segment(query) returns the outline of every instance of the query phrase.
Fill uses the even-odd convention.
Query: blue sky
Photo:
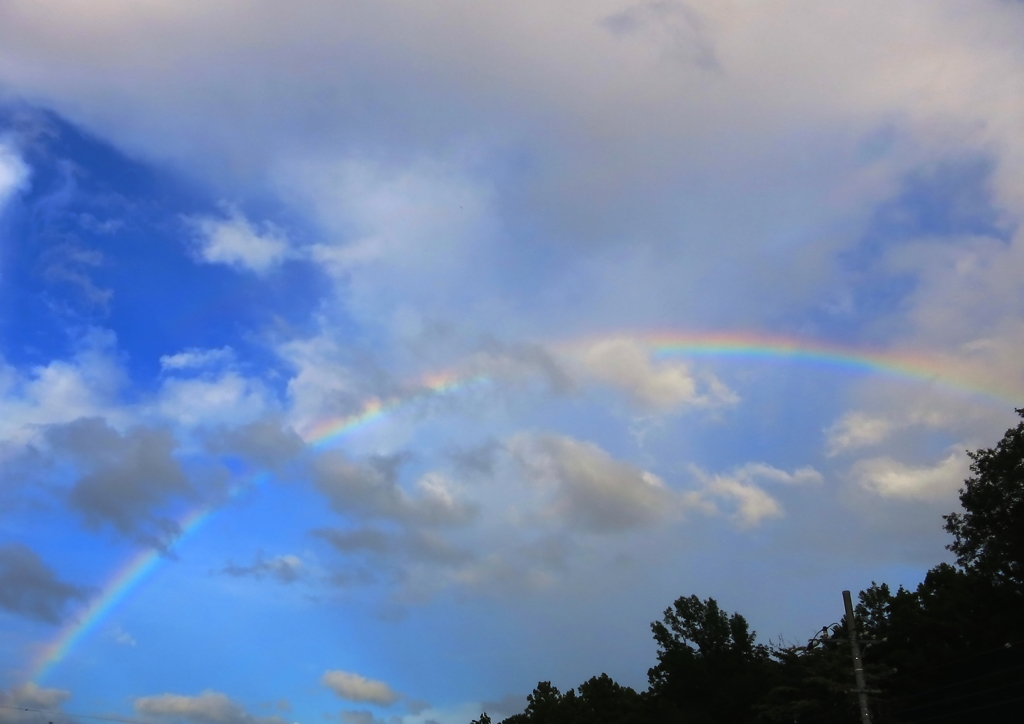
[[[655,656],[648,626],[675,597],[696,593],[746,615],[763,640],[800,641],[839,617],[839,592],[880,581],[911,586],[947,554],[940,516],[955,509],[970,450],[996,441],[1023,400],[1024,57],[1019,44],[1024,7],[998,0],[811,2],[402,2],[212,2],[8,0],[0,8],[0,633],[0,704],[171,724],[450,723],[514,713],[539,679],[567,688],[603,671],[639,689]],[[107,583],[132,560],[154,550],[161,559],[41,674],[40,657],[112,590]],[[866,367],[769,353],[784,343],[875,360]],[[745,351],[712,354],[698,343],[720,335],[744,341]],[[0,723],[32,724],[35,715],[0,708]],[[198,511],[203,525],[181,528]]]

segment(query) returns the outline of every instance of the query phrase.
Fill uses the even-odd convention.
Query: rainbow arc
[[[630,340],[646,348],[652,355],[691,358],[705,357],[750,360],[786,360],[798,363],[828,366],[839,370],[882,375],[900,380],[931,384],[953,391],[977,396],[1003,404],[1019,404],[1024,394],[1024,385],[996,384],[973,365],[952,358],[909,351],[868,350],[793,338],[747,333],[721,333],[687,334],[675,332],[651,332],[610,335],[554,343],[551,347],[557,353],[572,355],[602,341],[621,339]],[[37,681],[44,677],[146,579],[158,569],[164,557],[158,550],[146,549],[132,557],[114,573],[100,589],[100,593],[43,648],[30,667],[30,680]],[[410,394],[389,399],[370,398],[355,414],[326,419],[311,427],[304,436],[307,446],[314,450],[325,448],[415,402],[433,396],[456,393],[468,386],[486,380],[478,373],[444,371],[423,377]],[[214,505],[205,505],[185,513],[178,521],[180,533],[176,546],[195,535],[218,508]],[[270,476],[263,472],[250,482],[261,482]],[[250,486],[238,486],[235,493]]]

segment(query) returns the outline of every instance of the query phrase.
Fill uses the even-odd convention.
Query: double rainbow
[[[792,338],[745,333],[682,334],[673,332],[655,332],[641,335],[625,334],[557,343],[551,347],[558,353],[571,355],[603,340],[626,339],[643,346],[656,356],[704,357],[786,361],[827,366],[841,370],[881,375],[940,387],[1006,404],[1019,401],[1024,395],[1024,381],[998,383],[972,366],[954,358],[913,352],[873,351]],[[158,551],[147,548],[133,557],[113,574],[101,588],[99,594],[45,646],[30,667],[30,680],[39,681],[92,631],[155,570],[166,557]],[[428,397],[454,393],[484,378],[475,373],[442,372],[424,377],[413,394],[387,399],[369,399],[356,414],[325,420],[309,429],[304,436],[307,446],[313,449],[324,448],[413,402]],[[193,536],[218,508],[210,504],[189,511],[178,520],[180,532],[176,545]],[[267,479],[263,473],[257,480]]]

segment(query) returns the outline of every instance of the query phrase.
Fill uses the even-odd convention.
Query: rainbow
[[[950,357],[920,353],[861,349],[794,338],[745,333],[682,334],[674,332],[649,332],[591,337],[548,345],[556,355],[577,355],[596,344],[611,340],[626,340],[638,344],[656,357],[703,357],[785,361],[828,366],[841,370],[883,375],[900,379],[941,386],[949,390],[987,398],[1002,404],[1019,401],[1024,395],[1024,384],[997,385],[978,366]],[[158,568],[165,556],[156,550],[148,549],[137,554],[117,570],[100,589],[100,594],[46,646],[31,667],[31,681],[40,680]],[[370,398],[356,413],[323,421],[306,430],[303,437],[308,447],[314,450],[325,448],[413,402],[435,396],[454,393],[487,380],[484,374],[446,371],[425,376],[413,388],[411,393],[386,399]],[[178,522],[181,533],[175,545],[194,535],[218,507],[206,505],[184,514]],[[269,476],[263,472],[257,479],[264,480]],[[247,486],[232,490],[233,495]]]
[[[987,398],[995,402],[1019,404],[1024,395],[1024,378],[1001,383],[983,363],[941,354],[932,354],[908,350],[891,350],[858,348],[788,337],[746,333],[713,333],[690,335],[686,334],[654,332],[642,335],[622,335],[623,339],[633,339],[659,356],[708,357],[785,361],[825,366],[839,370],[882,375],[924,384],[938,385],[950,391]]]
[[[81,641],[92,631],[125,599],[147,579],[167,556],[165,552],[152,548],[145,548],[132,557],[114,573],[100,589],[100,594],[92,599],[85,609],[81,611],[62,628],[51,642],[39,653],[31,667],[30,681],[38,682]],[[179,531],[174,546],[195,535],[219,506],[207,504],[186,512],[176,521]],[[262,472],[250,481],[249,486],[236,486],[229,492],[228,499],[232,498],[252,485],[258,485],[270,476]]]
[[[373,398],[364,403],[360,410],[352,415],[324,420],[304,432],[303,437],[309,447],[316,449],[320,449],[331,445],[343,437],[366,427],[383,418],[388,414],[415,401],[439,395],[453,393],[472,385],[479,384],[486,381],[486,377],[478,374],[460,375],[451,371],[428,374],[416,385],[413,393],[403,396],[397,396],[384,400]]]

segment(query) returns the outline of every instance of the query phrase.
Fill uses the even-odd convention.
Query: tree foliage
[[[998,583],[1008,584],[1024,591],[1024,421],[1007,431],[995,448],[982,449],[969,453],[972,459],[971,470],[974,476],[966,480],[959,496],[964,512],[944,516],[946,530],[956,539],[947,547],[957,555],[959,564],[965,569],[993,579]],[[1024,409],[1017,409],[1018,415],[1024,417]]]
[[[854,622],[867,649],[864,658],[868,686],[877,692],[872,698],[873,717],[877,724],[923,722],[942,724],[967,721],[1018,722],[1024,677],[1024,422],[1008,430],[997,446],[970,452],[972,474],[960,492],[962,510],[943,517],[958,564],[939,563],[913,591],[874,583],[860,594]],[[504,720],[503,724],[577,724],[704,723],[805,722],[828,724],[857,721],[853,674],[845,619],[804,646],[774,647],[758,644],[743,615],[725,613],[713,598],[702,600],[693,595],[678,598],[651,627],[657,647],[657,662],[648,672],[649,690],[639,693],[602,674],[563,694],[549,682],[541,681],[529,696],[527,710]],[[484,714],[472,724],[491,724]]]

